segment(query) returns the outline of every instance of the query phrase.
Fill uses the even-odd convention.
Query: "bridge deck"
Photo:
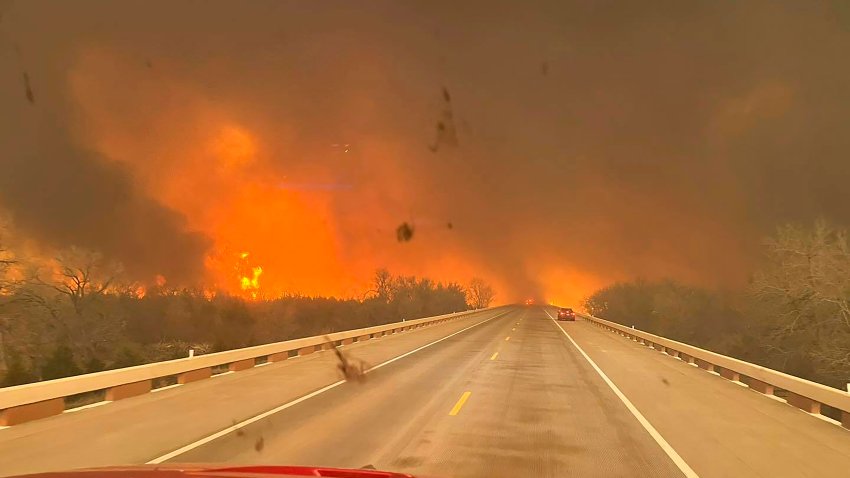
[[[366,384],[344,383],[208,441],[213,434],[336,382],[335,357],[323,352],[0,430],[0,475],[116,464],[138,464],[157,459],[179,462],[306,464],[351,467],[366,465],[430,476],[463,477],[512,476],[682,476],[681,470],[559,328],[566,331],[694,472],[703,477],[740,476],[845,476],[850,466],[850,432],[665,355],[584,323],[554,323],[541,308],[518,308],[484,313],[433,327],[345,347],[350,353],[376,365],[426,345],[433,344],[370,372]],[[182,453],[172,456],[168,453],[186,447]]]

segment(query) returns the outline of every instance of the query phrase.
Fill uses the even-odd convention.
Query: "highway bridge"
[[[505,306],[279,343],[4,389],[0,397],[0,475],[112,465],[176,463],[291,464],[356,468],[367,466],[423,476],[452,477],[729,477],[733,476],[850,477],[850,394],[589,316],[570,322],[553,321],[553,306]],[[342,381],[327,340],[339,345],[347,356],[364,360],[370,366],[364,382]],[[94,403],[73,407],[88,396]]]

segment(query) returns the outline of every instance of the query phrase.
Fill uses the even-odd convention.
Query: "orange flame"
[[[250,293],[252,298],[256,298],[259,290],[259,277],[263,271],[260,266],[252,268],[252,277],[242,276],[240,279],[241,288],[246,291]]]
[[[92,46],[81,52],[69,77],[74,96],[86,126],[80,139],[112,160],[120,161],[130,168],[139,186],[162,204],[185,216],[187,229],[199,232],[213,240],[201,285],[211,292],[235,293],[251,298],[280,296],[287,293],[360,297],[368,290],[373,270],[386,266],[395,273],[423,275],[439,280],[466,281],[474,275],[488,275],[461,251],[453,233],[434,228],[429,238],[398,246],[393,231],[401,217],[392,205],[405,203],[410,190],[407,179],[411,172],[389,159],[404,153],[404,147],[391,138],[362,136],[355,147],[340,141],[332,152],[301,140],[298,119],[282,117],[270,122],[259,116],[242,116],[225,101],[205,96],[194,84],[178,76],[138,76],[135,64],[122,60],[125,54]],[[352,167],[365,158],[381,167],[381,190],[376,189],[371,177],[353,179],[321,161],[327,154],[346,153]],[[281,187],[285,184],[338,183],[343,178],[355,186],[342,192]],[[131,120],[115,113],[117,104],[141,113]],[[140,126],[157,132],[155,138],[141,138],[137,133]],[[133,106],[143,102],[166,105],[154,111]],[[110,87],[130,81],[135,95],[126,95],[126,88]],[[349,210],[352,203],[358,203],[355,213]]]
[[[239,277],[239,284],[241,289],[250,295],[252,299],[256,299],[259,293],[260,285],[259,279],[264,270],[259,266],[250,267],[250,275],[242,273]],[[243,252],[239,254],[242,263],[236,268],[243,271],[248,267],[246,262],[249,256],[249,252]]]

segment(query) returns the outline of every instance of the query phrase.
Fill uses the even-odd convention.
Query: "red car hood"
[[[285,478],[310,476],[315,477],[346,478],[416,478],[411,475],[367,469],[345,469],[314,467],[288,466],[251,466],[233,467],[202,465],[151,465],[147,466],[135,466],[113,467],[22,475],[28,478]]]

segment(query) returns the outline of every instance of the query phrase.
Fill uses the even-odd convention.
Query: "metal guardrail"
[[[786,402],[809,413],[827,418],[822,413],[822,404],[839,411],[841,426],[850,429],[850,393],[764,367],[696,347],[585,314],[576,314],[592,324],[648,346],[730,380],[745,384],[750,388],[766,395],[775,396],[776,390],[783,390],[787,393]]]
[[[286,360],[292,356],[301,356],[332,347],[328,340],[345,345],[435,324],[502,307],[493,307],[418,319],[310,337],[155,363],[9,387],[0,389],[0,426],[9,426],[62,413],[65,409],[65,398],[87,393],[105,391],[104,401],[113,401],[147,393],[154,389],[153,381],[170,377],[180,385],[213,376],[213,368],[226,368],[234,372],[249,369],[257,365],[257,360],[275,362]]]

